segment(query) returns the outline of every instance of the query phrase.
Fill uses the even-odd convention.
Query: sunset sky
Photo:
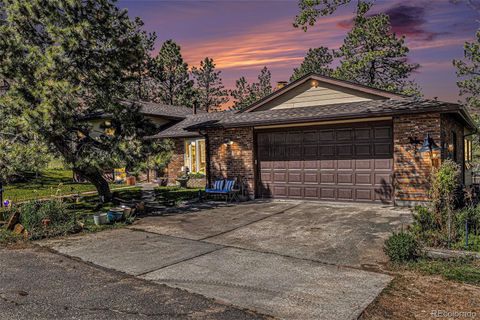
[[[156,51],[166,39],[173,39],[181,46],[184,59],[191,65],[196,65],[206,56],[213,58],[221,72],[224,83],[227,88],[233,87],[236,79],[243,75],[253,82],[263,66],[267,66],[272,72],[272,82],[288,80],[294,67],[300,64],[307,50],[312,47],[325,46],[334,49],[339,47],[349,29],[355,8],[356,1],[328,17],[322,17],[316,25],[305,32],[292,26],[293,19],[298,12],[297,1],[244,1],[240,0],[206,1],[168,1],[154,0],[146,1],[120,0],[119,6],[128,9],[131,17],[138,16],[142,18],[148,31],[155,31],[158,37],[156,45]],[[427,98],[437,97],[449,101],[459,101],[455,72],[451,62],[453,58],[463,58],[463,43],[468,40],[473,40],[475,32],[480,25],[480,14],[462,1],[437,0],[433,1],[418,1],[386,0],[375,2],[373,12],[384,12],[390,15],[393,28],[397,34],[404,34],[408,45],[411,50],[409,57],[412,62],[420,63],[421,68],[412,76],[420,85]]]

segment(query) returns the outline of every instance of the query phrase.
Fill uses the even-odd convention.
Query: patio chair
[[[225,196],[225,198],[226,202],[231,202],[234,200],[239,201],[238,194],[239,190],[235,189],[234,189],[236,182],[236,178],[233,179],[219,180],[214,181],[214,186],[212,189],[208,188],[205,191],[206,195],[216,195]]]

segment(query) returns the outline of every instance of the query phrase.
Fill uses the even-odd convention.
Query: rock
[[[23,233],[25,229],[23,225],[19,224],[16,224],[13,231],[14,233],[19,235]]]
[[[9,230],[13,230],[15,226],[19,221],[20,216],[20,212],[16,210],[14,210],[10,216],[7,222],[6,227]]]

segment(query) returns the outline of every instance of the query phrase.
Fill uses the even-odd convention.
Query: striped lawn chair
[[[207,188],[204,192],[208,195],[220,195],[225,196],[226,203],[227,202],[231,202],[234,200],[239,201],[238,194],[238,190],[234,189],[236,183],[236,179],[228,179],[224,180],[215,180],[213,188]]]

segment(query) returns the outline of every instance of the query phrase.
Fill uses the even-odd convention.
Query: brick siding
[[[253,127],[247,128],[225,129],[210,129],[206,132],[209,138],[208,148],[210,157],[210,179],[221,178],[240,178],[245,179],[247,190],[250,196],[254,197],[255,192],[254,169],[254,136]],[[224,142],[228,139],[234,142],[230,146]]]
[[[180,171],[182,166],[184,166],[184,138],[178,138],[176,139],[172,139],[174,143],[174,148],[172,158],[167,166],[166,171],[168,179],[168,185],[176,185],[176,179]]]
[[[440,132],[441,120],[439,112],[431,114],[414,114],[398,116],[393,118],[394,144],[394,179],[395,201],[424,201],[428,200],[428,193],[430,176],[432,168],[432,162],[428,153],[419,153],[414,151],[414,147],[410,142],[410,137],[423,141],[428,132],[437,144],[440,142]],[[421,148],[420,144],[417,148]]]

